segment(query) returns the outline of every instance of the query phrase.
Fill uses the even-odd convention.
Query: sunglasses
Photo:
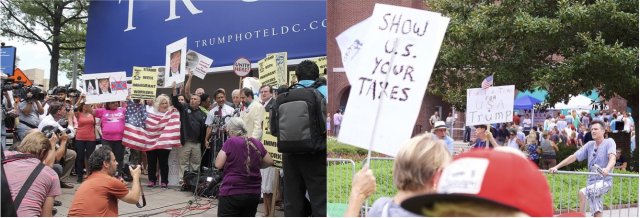
[[[597,148],[594,148],[593,155],[593,157],[596,157],[597,153]]]

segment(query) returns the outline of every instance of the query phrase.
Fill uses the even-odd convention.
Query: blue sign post
[[[8,46],[4,47],[0,47],[0,72],[9,76],[12,76],[14,72],[15,67],[16,51],[16,47]]]
[[[128,0],[130,1],[92,1],[89,11],[85,64],[85,73],[92,73],[126,71],[129,77],[133,66],[158,66],[165,65],[165,49],[167,45],[187,36],[188,48],[215,60],[212,67],[231,66],[238,57],[245,57],[255,64],[268,53],[287,51],[289,59],[313,57],[326,55],[326,1],[275,1],[271,0],[203,1],[186,0],[150,1]]]

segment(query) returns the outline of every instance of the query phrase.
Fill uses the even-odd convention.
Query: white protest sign
[[[204,79],[210,67],[213,62],[213,59],[211,59],[199,53],[192,50],[187,51],[186,60],[186,67],[188,71],[192,71],[193,74],[201,79]]]
[[[123,71],[121,72],[100,73],[94,74],[83,74],[82,79],[84,87],[84,91],[86,94],[86,103],[89,104],[109,102],[118,101],[124,101],[128,95],[127,83],[126,78],[126,72]]]
[[[395,156],[402,142],[410,139],[426,90],[448,24],[449,18],[443,17],[436,13],[416,9],[380,4],[376,4],[373,14],[370,18],[368,30],[363,45],[352,63],[353,69],[346,72],[352,86],[339,137],[341,142],[365,148],[391,156]]]
[[[515,85],[508,85],[506,86],[496,86],[485,89],[479,88],[467,89],[467,95],[466,124],[468,126],[512,122],[513,118],[514,99]]]
[[[251,64],[249,60],[243,57],[241,57],[235,60],[233,67],[235,74],[241,77],[243,77],[250,73],[251,69]]]
[[[174,81],[176,84],[184,82],[186,73],[186,51],[187,39],[186,37],[177,41],[166,46],[166,52],[165,56],[166,58],[165,67],[166,71],[164,87],[171,87]]]
[[[341,58],[343,66],[346,72],[352,72],[353,67],[352,66],[353,60],[357,57],[360,52],[360,50],[364,44],[364,39],[368,30],[370,18],[368,18],[352,26],[337,36],[336,39],[339,48],[341,52]],[[357,78],[348,78],[349,81],[353,81],[357,80]],[[347,77],[355,75],[355,74],[348,75],[347,73]]]

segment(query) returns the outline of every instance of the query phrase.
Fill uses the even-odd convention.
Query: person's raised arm
[[[42,105],[40,101],[35,100],[35,101],[37,108],[37,113],[41,115],[45,114],[44,113],[44,110]]]
[[[67,136],[66,132],[62,132],[61,135],[59,143],[60,147],[56,150],[56,161],[60,161],[63,158],[66,151],[66,145],[68,141],[68,134]]]
[[[130,171],[133,178],[131,190],[128,193],[128,194],[121,198],[119,199],[125,202],[130,204],[134,204],[138,203],[141,195],[141,187],[140,182],[141,166],[137,166],[134,170],[130,165],[129,167]]]
[[[190,69],[188,72],[188,78],[186,82],[185,83],[184,90],[185,88],[184,96],[185,94],[186,99],[190,99],[191,97],[191,84],[193,76],[192,72]]]
[[[351,192],[349,197],[348,206],[344,215],[344,217],[358,217],[360,214],[360,210],[365,200],[375,192],[376,186],[376,181],[372,171],[367,167],[365,167],[355,174],[352,180],[352,185]]]

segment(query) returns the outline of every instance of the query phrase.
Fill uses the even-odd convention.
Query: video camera
[[[70,87],[70,84],[69,84],[65,86],[59,86],[54,88],[52,94],[56,95],[59,93],[66,93],[67,95],[68,96],[73,98],[74,97],[78,97],[81,92],[77,89]],[[63,99],[58,99],[61,100],[65,100]]]
[[[21,82],[19,83],[15,83],[15,79],[11,78],[5,78],[7,79],[3,79],[2,86],[2,91],[8,91],[20,89],[25,85]]]
[[[52,125],[50,125],[43,127],[44,128],[40,131],[48,138],[50,138],[54,135],[58,136],[61,135],[62,131],[58,128],[57,127]],[[65,132],[66,134],[70,134],[71,132],[71,130],[65,128]]]
[[[15,94],[25,101],[29,102],[38,101],[43,101],[45,96],[45,94],[39,87],[33,86],[22,86],[21,88],[17,89],[15,89]]]

